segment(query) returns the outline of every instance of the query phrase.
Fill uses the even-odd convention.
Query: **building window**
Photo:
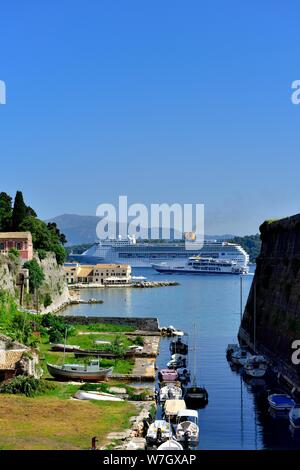
[[[5,244],[1,242],[0,245],[0,250],[4,250],[5,248]]]

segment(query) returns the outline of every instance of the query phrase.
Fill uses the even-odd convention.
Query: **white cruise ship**
[[[170,274],[174,273],[187,274],[220,274],[239,275],[248,273],[248,268],[244,266],[240,266],[237,262],[233,261],[223,260],[218,260],[218,259],[196,256],[194,257],[190,257],[188,261],[183,265],[175,266],[177,265],[171,266],[166,263],[156,264],[152,264],[152,268],[161,273],[165,273]]]
[[[239,245],[222,241],[205,241],[201,250],[195,242],[195,249],[186,249],[184,241],[172,242],[148,242],[138,241],[133,237],[129,236],[127,239],[107,240],[97,242],[90,248],[80,255],[71,255],[70,258],[79,262],[92,264],[103,263],[130,264],[133,268],[138,267],[142,268],[151,266],[162,262],[167,262],[169,266],[180,265],[184,265],[190,257],[199,256],[224,261],[232,261],[243,267],[247,267],[249,260],[249,256],[245,250]]]

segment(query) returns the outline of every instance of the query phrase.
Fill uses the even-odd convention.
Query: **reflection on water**
[[[276,391],[278,385],[263,379],[244,379],[239,371],[233,370],[227,362],[225,351],[228,343],[235,343],[240,317],[239,276],[226,276],[160,275],[149,269],[135,271],[136,275],[145,275],[149,279],[170,279],[179,281],[180,286],[148,289],[115,288],[101,289],[89,289],[81,291],[83,299],[98,298],[104,300],[103,304],[71,306],[66,313],[70,314],[98,316],[158,316],[161,326],[172,325],[192,335],[194,322],[197,326],[196,351],[196,372],[198,383],[208,388],[209,402],[207,407],[199,411],[199,424],[200,430],[199,449],[265,449],[284,448],[295,449],[300,448],[299,432],[291,432],[287,416],[272,416],[268,410],[267,396],[270,391]],[[165,366],[170,357],[169,340],[162,338],[158,366]],[[245,276],[243,283],[243,305],[246,302],[253,276]],[[194,339],[190,337],[189,341],[191,345]]]

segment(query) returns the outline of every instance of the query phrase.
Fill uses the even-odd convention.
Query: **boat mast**
[[[65,330],[64,348],[63,359],[63,364],[65,364],[65,360],[66,348],[67,332],[67,327]]]
[[[196,324],[194,321],[194,334],[193,351],[193,384],[195,387],[196,383]]]
[[[254,280],[254,319],[253,324],[254,330],[253,335],[254,351],[256,354],[256,299],[257,295],[256,288],[256,283]]]
[[[242,323],[243,307],[243,279],[241,274],[240,276],[240,320]]]

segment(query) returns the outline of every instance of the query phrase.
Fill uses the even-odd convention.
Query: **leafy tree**
[[[47,227],[52,234],[53,234],[55,239],[60,241],[60,243],[64,245],[65,244],[67,243],[67,240],[64,234],[60,232],[59,228],[58,228],[56,223],[52,222],[47,223]]]
[[[32,260],[25,263],[24,264],[24,268],[28,269],[29,271],[29,282],[30,290],[31,292],[35,292],[41,285],[44,279],[44,274],[42,269],[39,265],[36,259],[32,259]]]
[[[46,308],[52,304],[52,299],[50,294],[48,293],[46,293],[44,297],[44,299],[43,303],[45,308]]]
[[[11,229],[12,217],[12,199],[9,195],[4,192],[0,192],[0,231],[10,231]]]
[[[21,191],[17,191],[16,193],[12,215],[12,228],[14,231],[18,231],[20,226],[24,220],[26,216],[27,212],[27,207],[24,202],[23,195]]]
[[[66,252],[64,248],[61,243],[61,238],[62,234],[56,232],[55,228],[53,226],[49,228],[46,223],[32,216],[27,216],[24,220],[20,227],[21,229],[26,231],[30,231],[32,235],[33,245],[36,250],[43,250],[48,252],[51,251],[55,253],[56,259],[58,264],[63,264],[65,260],[66,256]]]

